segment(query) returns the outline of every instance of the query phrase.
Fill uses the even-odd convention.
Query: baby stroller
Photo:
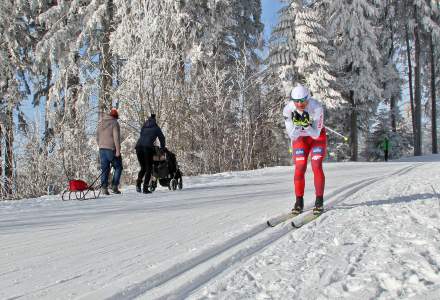
[[[158,147],[155,147],[156,154],[153,157],[153,163],[152,178],[150,181],[149,190],[154,191],[157,187],[157,181],[162,186],[167,187],[171,190],[175,190],[179,187],[180,191],[183,187],[182,174],[180,170],[176,159],[176,155],[170,151],[166,148],[162,150]]]

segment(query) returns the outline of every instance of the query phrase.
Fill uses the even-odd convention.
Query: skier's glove
[[[310,117],[308,113],[309,112],[304,111],[301,115],[298,111],[294,111],[293,122],[295,126],[305,128],[309,127],[309,125],[311,125]]]
[[[301,131],[302,131],[302,127],[297,126],[293,126],[295,127],[290,131],[292,132],[289,132],[289,136],[292,140],[296,140],[299,136]]]

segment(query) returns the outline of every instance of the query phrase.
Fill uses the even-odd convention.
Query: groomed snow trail
[[[195,258],[185,262],[182,262],[172,268],[145,280],[111,297],[110,299],[133,298],[142,295],[143,298],[148,299],[156,298],[161,299],[178,299],[184,297],[213,278],[229,268],[234,267],[235,264],[239,264],[251,256],[295,229],[287,223],[297,219],[299,223],[306,213],[302,215],[289,220],[284,224],[275,228],[270,228],[263,222],[237,236],[225,241],[221,244],[217,244],[214,248],[208,249]],[[344,201],[348,195],[350,195],[377,181],[389,176],[399,176],[415,168],[418,165],[410,165],[390,174],[377,176],[373,178],[363,179],[338,188],[327,196],[327,207],[335,205]]]
[[[387,299],[439,299],[440,283],[440,200],[436,192],[440,186],[440,175],[437,170],[440,164],[436,162],[422,165],[366,186],[335,206],[314,222],[308,224],[299,230],[293,231],[284,238],[267,248],[234,271],[208,285],[192,295],[189,299]]]
[[[291,209],[293,167],[281,167],[252,171],[185,178],[185,189],[177,193],[162,189],[149,196],[136,194],[131,186],[122,196],[112,196],[97,200],[62,202],[57,196],[11,202],[0,202],[0,250],[4,255],[0,256],[0,299],[141,299],[222,298],[227,299],[282,298],[308,295],[307,276],[301,272],[295,276],[304,276],[303,288],[297,287],[289,292],[282,284],[291,285],[291,274],[276,264],[264,263],[263,271],[254,265],[256,261],[271,261],[276,256],[265,254],[295,240],[295,236],[302,234],[314,236],[319,228],[340,228],[339,223],[346,225],[347,220],[362,223],[362,218],[335,218],[334,214],[361,209],[363,205],[351,207],[363,195],[363,202],[385,201],[372,207],[379,208],[388,205],[398,205],[400,201],[387,203],[387,194],[380,190],[370,198],[370,192],[388,181],[402,185],[417,174],[429,174],[427,166],[438,163],[418,163],[410,161],[385,163],[329,163],[325,165],[327,178],[325,202],[333,207],[318,220],[295,231],[288,223],[270,229],[266,227],[266,220]],[[295,247],[306,248],[318,258],[325,247],[312,239],[294,243],[278,254],[286,260],[281,265],[300,264],[307,265]],[[315,288],[317,297],[330,298],[338,293],[355,294],[345,288],[333,287],[334,295],[326,284]],[[278,281],[282,289],[272,294],[270,285],[265,279],[271,272],[284,279]],[[307,173],[306,207],[310,208],[314,199],[311,172]],[[438,262],[436,251],[430,250],[420,256],[433,265]],[[244,280],[242,270],[262,274],[260,279]],[[440,283],[434,270],[431,279],[433,287]],[[419,281],[419,288],[429,286],[423,284],[427,270]],[[400,197],[402,189],[397,189],[393,197]],[[418,185],[412,192],[419,192],[425,188]],[[435,182],[435,174],[425,180]],[[425,198],[426,205],[433,202],[431,198]],[[318,275],[331,271],[325,267]],[[351,223],[347,231],[357,228]],[[333,281],[343,285],[344,279]],[[410,194],[408,202],[414,204]],[[367,228],[363,236],[369,236]],[[430,292],[429,287],[420,290]],[[408,289],[407,295],[415,294]],[[333,219],[333,224],[324,223]],[[430,186],[430,194],[435,194]],[[385,293],[378,296],[386,297]]]

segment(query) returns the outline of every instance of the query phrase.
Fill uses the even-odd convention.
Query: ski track
[[[440,216],[438,203],[430,201],[427,206],[421,206],[424,210],[419,212],[417,202],[429,200],[436,196],[429,194],[418,194],[415,199],[410,187],[398,183],[400,176],[409,174],[414,168],[426,165],[417,163],[393,173],[398,176],[383,176],[372,179],[368,179],[342,194],[343,201],[332,201],[333,209],[306,226],[308,230],[297,230],[292,234],[286,234],[286,238],[264,251],[264,255],[252,257],[252,262],[230,273],[222,280],[213,283],[193,294],[191,299],[327,299],[392,299],[414,297],[410,299],[440,299],[440,225],[438,221]],[[404,195],[392,200],[378,200],[356,203],[344,204],[345,200],[352,199],[362,201],[362,191],[367,187],[372,188],[372,183],[376,183],[372,190],[379,188],[390,190],[389,195]],[[396,213],[396,222],[389,222],[390,202],[399,203],[401,212]],[[370,216],[374,226],[359,224],[357,216]],[[338,224],[337,234],[332,234],[326,227],[334,223]],[[351,210],[352,218],[342,218],[345,209]],[[293,253],[299,259],[295,260],[283,257]],[[370,199],[372,195],[365,195],[365,199]],[[337,223],[336,220],[343,220],[343,224]],[[422,292],[421,298],[416,296]],[[291,249],[286,253],[285,248]],[[303,241],[314,241],[309,243]]]
[[[173,266],[166,270],[146,279],[143,281],[125,289],[122,291],[107,298],[108,300],[127,299],[134,299],[141,296],[145,299],[181,299],[187,297],[194,291],[229,269],[235,269],[240,264],[244,262],[267,247],[285,236],[295,229],[288,224],[280,224],[273,228],[268,227],[267,224],[263,223],[252,228],[220,244],[215,245],[212,249],[208,249],[201,253],[197,256]],[[335,190],[327,196],[326,209],[341,203],[349,196],[360,191],[378,181],[388,177],[404,175],[422,164],[419,163],[404,167],[392,173],[362,180],[348,184]],[[304,217],[304,214],[288,221]],[[325,214],[319,218],[325,219]],[[161,288],[156,291],[159,286]]]

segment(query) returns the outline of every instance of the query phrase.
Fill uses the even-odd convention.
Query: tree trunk
[[[397,122],[396,120],[398,113],[396,106],[397,101],[396,97],[393,92],[390,98],[390,110],[391,128],[392,132],[396,133],[397,131]],[[390,21],[389,28],[391,29],[390,34],[391,45],[389,49],[387,59],[387,63],[391,63],[393,59],[394,52],[394,31],[392,21],[393,23],[393,21],[390,17]],[[387,18],[389,12],[390,6],[390,4],[388,0],[386,3],[386,11],[385,18]]]
[[[434,154],[438,153],[437,137],[436,106],[436,76],[435,59],[434,57],[435,47],[433,42],[432,31],[429,38],[429,50],[430,68],[431,74],[430,83],[431,93],[430,91],[431,101],[431,106],[432,112],[431,110],[432,136],[432,153]]]
[[[66,99],[66,104],[65,109],[69,110],[70,114],[67,112],[65,112],[65,115],[70,116],[69,125],[70,128],[75,128],[78,126],[77,122],[78,114],[77,107],[79,92],[80,84],[79,71],[75,69],[68,71],[67,77],[66,88],[69,92],[69,99]],[[74,63],[77,67],[79,63],[79,54],[77,53],[75,54]]]
[[[396,122],[397,114],[396,99],[395,95],[392,95],[390,99],[390,103],[391,121],[391,126],[392,132],[396,133],[397,131],[397,120]]]
[[[416,126],[414,110],[414,94],[413,90],[412,73],[411,49],[410,45],[409,36],[409,30],[407,24],[405,27],[405,35],[407,52],[408,74],[408,78],[409,92],[410,100],[411,114],[412,122],[413,136],[413,140],[414,146],[416,143]]]
[[[414,6],[414,16],[415,20],[414,33],[415,59],[415,80],[414,85],[415,89],[414,94],[414,102],[415,126],[416,130],[415,135],[414,156],[420,156],[422,153],[422,142],[421,119],[421,64],[420,60],[421,56],[420,42],[419,33],[419,22],[417,14],[417,8],[418,7]]]
[[[113,30],[113,17],[114,13],[113,0],[108,0],[106,10],[106,15],[105,20],[103,23],[103,28],[104,32],[103,36],[101,58],[100,62],[101,66],[101,87],[99,105],[99,111],[103,112],[109,109],[112,105],[111,93],[113,72],[112,67],[112,55],[109,43],[110,43],[110,35]]]
[[[11,195],[13,190],[13,166],[14,168],[13,161],[13,143],[14,139],[13,130],[13,106],[11,102],[8,106],[6,114],[5,150],[5,178],[6,176],[5,190],[8,195]]]
[[[182,88],[183,88],[185,81],[185,66],[184,55],[182,54],[179,55],[178,70],[178,74],[179,82]],[[182,47],[179,47],[179,51],[183,52]]]
[[[46,77],[46,87],[45,91],[43,95],[41,95],[45,97],[45,114],[44,118],[45,118],[44,139],[44,156],[47,160],[48,154],[48,146],[50,142],[53,137],[53,130],[54,129],[50,128],[49,120],[48,115],[49,117],[49,109],[50,101],[49,97],[50,87],[50,83],[52,79],[52,72],[51,65],[49,62],[48,65]]]
[[[3,142],[2,144],[3,136],[3,127],[0,121],[0,199],[2,198],[4,189],[3,188],[4,185],[2,184],[4,183],[3,178],[3,157],[2,148]]]
[[[354,98],[354,91],[350,91],[350,98],[349,100],[351,105],[350,120],[350,131],[351,151],[351,155],[350,160],[353,161],[357,161],[358,159],[358,141],[357,120],[357,112],[355,103]]]

